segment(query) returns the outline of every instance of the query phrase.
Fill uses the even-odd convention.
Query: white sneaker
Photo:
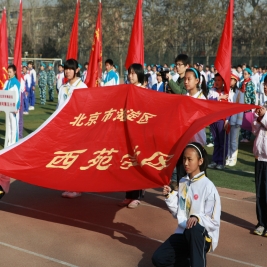
[[[208,145],[207,143],[207,147],[214,147],[214,144],[213,143],[209,143]]]
[[[213,162],[211,162],[208,166],[208,168],[215,168],[217,165],[217,163]]]
[[[230,164],[231,163],[231,159],[227,158],[225,164],[226,166]]]
[[[34,106],[29,106],[29,110],[34,110],[35,109]]]
[[[67,191],[62,193],[62,197],[69,198],[75,198],[81,196],[81,193],[77,192],[73,192]]]
[[[24,115],[28,115],[30,113],[28,112],[23,112]]]
[[[135,208],[139,205],[141,204],[139,200],[133,200],[128,204],[128,208],[134,209]]]
[[[132,200],[133,199],[129,199],[125,198],[122,202],[118,203],[118,206],[123,207],[128,206],[128,205]]]
[[[223,168],[224,170],[224,166],[223,165],[219,165],[219,163],[216,167],[216,169],[222,170]]]

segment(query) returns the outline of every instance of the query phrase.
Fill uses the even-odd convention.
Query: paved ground
[[[118,207],[117,203],[124,198],[124,193],[101,194],[85,193],[79,198],[70,200],[62,198],[60,192],[33,186],[14,180],[9,194],[4,197],[0,203],[1,228],[0,241],[0,266],[9,267],[53,266],[57,267],[61,266],[124,267],[151,267],[151,256],[157,247],[174,232],[177,223],[167,211],[161,195],[161,189],[155,189],[147,190],[143,204],[134,210]],[[255,213],[255,194],[223,189],[219,189],[222,202],[222,220],[219,245],[214,254],[208,254],[208,267],[226,267],[267,266],[267,238],[255,236],[251,234],[256,222]]]

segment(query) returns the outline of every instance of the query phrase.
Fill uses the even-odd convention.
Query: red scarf
[[[247,79],[245,79],[243,83],[241,88],[241,92],[245,93],[244,92],[246,91],[246,87],[247,83],[251,81],[251,79],[249,78]]]

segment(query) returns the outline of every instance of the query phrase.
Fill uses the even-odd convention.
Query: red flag
[[[230,87],[231,73],[232,51],[232,42],[233,26],[234,4],[234,0],[230,0],[223,31],[222,34],[215,62],[215,67],[221,76],[224,80],[225,88],[225,92],[229,94]]]
[[[143,29],[142,8],[142,0],[138,0],[138,2],[135,15],[130,41],[128,49],[128,52],[125,64],[126,69],[128,69],[130,65],[134,63],[138,63],[142,65],[143,67],[144,63],[144,44]]]
[[[17,68],[17,78],[20,82],[21,78],[21,74],[22,56],[22,0],[20,0],[20,8],[18,22],[16,34],[14,49],[14,64]]]
[[[8,62],[8,44],[7,31],[6,14],[6,10],[5,7],[2,13],[1,27],[0,36],[1,53],[0,60],[0,89],[4,89],[3,88],[5,82],[8,78],[7,72]]]
[[[102,72],[102,25],[101,21],[102,13],[102,5],[100,0],[99,4],[98,15],[95,29],[93,42],[90,56],[85,84],[89,87],[97,87],[98,85],[98,78],[101,78]]]
[[[66,60],[73,58],[73,59],[77,60],[78,54],[78,28],[79,16],[80,0],[77,0],[76,9],[74,20],[72,28],[72,30],[69,43],[68,49],[66,57]]]
[[[179,156],[194,134],[208,125],[227,116],[247,110],[255,108],[254,105],[239,104],[224,102],[201,100],[186,96],[164,94],[131,85],[119,85],[117,86],[110,86],[107,91],[104,87],[84,89],[75,89],[65,106],[56,112],[38,129],[30,135],[12,146],[0,151],[0,173],[36,185],[62,190],[82,192],[100,192],[123,191],[158,187],[168,183]]]

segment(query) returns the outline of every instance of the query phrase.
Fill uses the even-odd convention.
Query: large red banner
[[[35,185],[62,190],[99,192],[122,191],[158,187],[168,183],[178,158],[191,137],[202,128],[229,115],[253,108],[254,106],[195,99],[187,96],[171,95],[157,92],[131,85],[121,85],[105,88],[76,89],[67,103],[61,110],[57,110],[42,126],[33,133],[16,144],[1,151],[0,156],[0,173]]]

